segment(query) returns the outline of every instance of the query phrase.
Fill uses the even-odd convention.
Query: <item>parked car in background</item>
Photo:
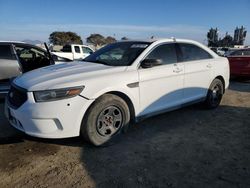
[[[210,47],[210,49],[220,56],[225,56],[225,55],[229,49],[230,48],[222,47]]]
[[[7,93],[9,89],[10,85],[10,79],[11,79],[29,71],[42,67],[48,66],[49,65],[54,64],[54,61],[45,50],[36,46],[28,44],[21,42],[0,41],[0,95],[3,95]]]
[[[204,45],[194,41],[179,39],[157,39],[148,41],[124,41],[107,45],[86,58],[81,62],[63,64],[50,66],[33,71],[16,78],[13,82],[9,93],[5,111],[10,123],[18,129],[32,136],[47,138],[62,138],[83,135],[86,140],[97,146],[101,145],[111,140],[122,131],[126,129],[131,121],[138,121],[147,117],[182,107],[189,104],[203,102],[207,108],[217,108],[229,83],[229,67],[227,58],[220,57]]]
[[[240,49],[236,48],[229,48],[229,50],[225,52],[224,57],[226,57],[230,56],[230,54]]]
[[[233,77],[250,77],[250,48],[246,48],[248,49],[242,49],[234,51],[230,54],[227,56],[229,61],[230,67],[230,75]]]
[[[70,45],[67,45],[63,46],[62,50],[59,52],[51,52],[54,54],[60,57],[65,58],[72,60],[80,60],[85,58],[94,52],[94,50],[88,46],[84,45],[74,44]]]

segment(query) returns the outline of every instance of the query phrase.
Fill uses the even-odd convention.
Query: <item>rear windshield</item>
[[[65,47],[64,45],[61,51],[64,52],[72,52],[71,46],[70,45],[66,45]]]

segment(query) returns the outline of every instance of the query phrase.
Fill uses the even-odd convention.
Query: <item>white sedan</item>
[[[131,121],[138,121],[144,118],[175,109],[197,102],[202,102],[209,108],[215,108],[219,105],[226,88],[229,84],[229,67],[227,59],[219,56],[205,46],[195,41],[178,39],[161,39],[148,41],[124,41],[111,44],[97,51],[80,62],[61,64],[38,69],[22,75],[14,80],[7,98],[5,111],[10,123],[18,129],[30,135],[45,138],[62,138],[82,135],[88,141],[97,146],[101,145],[111,140],[128,127]]]

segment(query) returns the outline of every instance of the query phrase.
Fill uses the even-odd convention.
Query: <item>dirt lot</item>
[[[57,140],[38,139],[26,136],[10,127],[3,116],[3,103],[0,104],[0,187],[108,187],[127,187],[131,188],[138,187],[229,187],[250,187],[250,82],[233,82],[226,94],[220,107],[215,110],[204,110],[198,105],[193,106],[151,118],[135,125],[114,144],[108,147],[96,148],[83,142],[80,138]]]

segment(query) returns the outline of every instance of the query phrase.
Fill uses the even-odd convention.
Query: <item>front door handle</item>
[[[209,63],[209,65],[208,63],[206,67],[208,68],[212,68],[212,64]]]
[[[178,73],[182,71],[182,69],[178,68],[173,70],[174,73]]]

